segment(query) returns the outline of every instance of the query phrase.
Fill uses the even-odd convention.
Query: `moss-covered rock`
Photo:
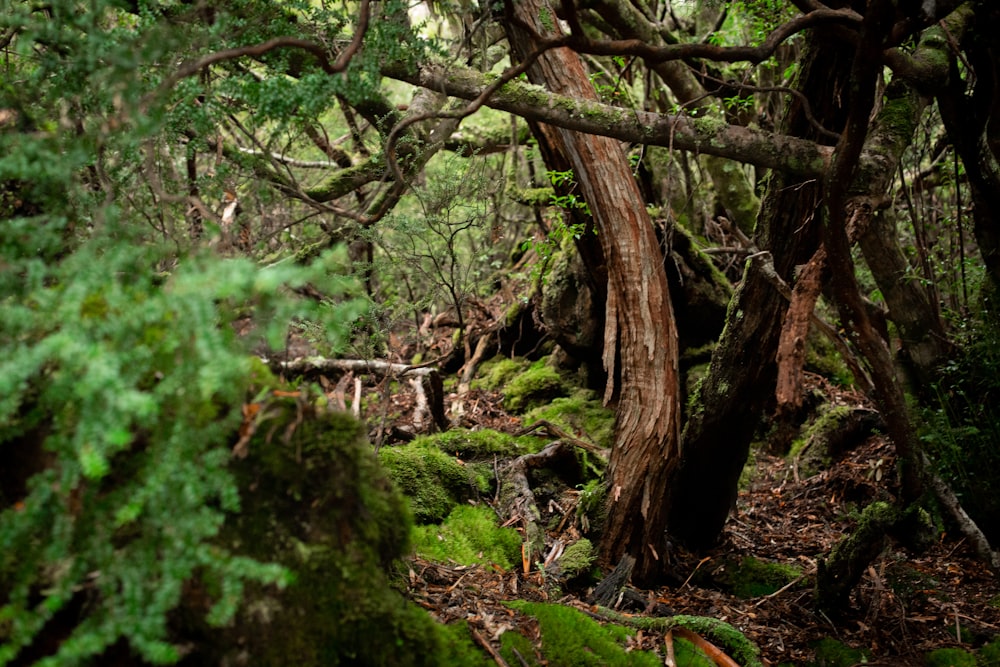
[[[524,371],[514,377],[503,390],[504,398],[504,406],[509,410],[516,413],[522,413],[532,408],[549,402],[558,397],[567,395],[569,390],[559,372],[548,364],[543,359],[533,363]]]
[[[186,593],[184,607],[175,614],[172,627],[179,641],[193,647],[182,665],[235,665],[321,667],[341,665],[488,665],[463,626],[443,627],[391,587],[387,573],[392,562],[408,552],[411,520],[405,501],[382,470],[365,439],[362,425],[346,414],[316,414],[308,404],[280,398],[261,410],[267,417],[249,443],[247,457],[235,461],[233,468],[240,482],[242,511],[228,519],[219,536],[220,545],[240,555],[286,567],[294,577],[284,589],[260,585],[248,585],[234,622],[225,627],[209,627],[204,623],[205,610],[221,597],[239,598],[239,591],[222,589],[216,581],[193,581]]]
[[[457,458],[442,451],[432,442],[425,439],[419,439],[404,445],[381,448],[378,458],[397,487],[405,494],[414,517],[418,523],[437,523],[446,518],[455,505],[489,490],[490,480],[481,475],[482,471],[467,465]]]
[[[441,525],[416,526],[412,532],[414,549],[418,555],[424,558],[444,563],[452,562],[464,565],[481,564],[495,564],[505,569],[511,569],[520,562],[521,537],[515,529],[498,527],[495,513],[487,506],[457,505]]]

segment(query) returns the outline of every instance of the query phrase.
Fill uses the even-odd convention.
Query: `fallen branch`
[[[427,364],[412,365],[376,360],[350,359],[336,359],[314,356],[285,361],[277,359],[260,358],[274,373],[296,375],[307,375],[328,372],[364,374],[395,378],[412,377],[419,380],[419,388],[417,383],[411,383],[418,393],[417,404],[418,414],[414,414],[414,423],[423,423],[423,411],[430,411],[433,423],[441,430],[445,430],[449,427],[445,414],[443,384],[438,369]],[[356,382],[356,395],[354,409],[358,410],[359,402]]]
[[[931,472],[929,481],[938,499],[949,512],[964,536],[970,540],[978,556],[991,566],[994,572],[1000,573],[1000,552],[993,549],[985,535],[975,522],[965,511],[953,490],[939,477]],[[931,471],[931,467],[926,455],[923,456],[925,470]]]

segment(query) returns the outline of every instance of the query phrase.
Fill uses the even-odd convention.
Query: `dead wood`
[[[1000,573],[1000,552],[993,549],[985,535],[972,518],[966,513],[954,491],[939,476],[931,474],[929,482],[938,499],[956,522],[961,533],[970,541],[978,556],[992,568],[994,572]],[[924,468],[930,471],[930,465],[924,455]]]
[[[542,526],[540,513],[528,476],[528,470],[554,466],[562,459],[574,456],[569,444],[557,439],[537,453],[523,455],[513,460],[500,471],[499,480],[500,489],[498,493],[499,501],[498,511],[501,517],[505,517],[510,521],[516,520],[520,522],[524,532],[525,558],[528,563],[540,562],[545,548],[545,532]]]
[[[825,265],[825,248],[821,246],[806,265],[800,272],[792,293],[789,306],[785,314],[777,352],[778,373],[775,392],[779,410],[800,407],[802,399],[803,373],[806,359],[807,339],[814,310],[822,289],[821,278]]]
[[[625,553],[613,571],[606,576],[595,588],[588,600],[589,603],[611,608],[615,607],[618,600],[623,595],[623,590],[630,580],[636,559]]]
[[[348,359],[333,359],[316,356],[310,356],[287,361],[276,359],[260,358],[275,373],[307,376],[325,373],[352,373],[356,375],[367,374],[375,375],[384,379],[400,379],[412,377],[419,380],[419,383],[411,383],[418,396],[417,407],[418,412],[414,416],[414,424],[423,423],[423,415],[429,411],[433,424],[441,430],[446,430],[449,425],[445,415],[443,383],[438,369],[427,364],[411,365],[378,360]],[[333,397],[339,404],[343,399],[343,388],[339,383]],[[357,379],[356,381],[355,401],[353,407],[356,412],[359,405]]]
[[[606,461],[610,451],[600,447],[588,441],[581,439],[569,434],[558,426],[547,420],[539,420],[523,428],[516,433],[517,436],[526,435],[540,429],[545,429],[549,435],[572,445],[601,456]]]

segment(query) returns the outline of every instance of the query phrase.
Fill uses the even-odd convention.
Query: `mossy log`
[[[886,502],[874,502],[864,509],[852,534],[836,546],[826,560],[819,560],[815,592],[817,605],[824,612],[833,614],[841,611],[847,606],[850,593],[860,580],[866,568],[882,551],[886,546],[890,529],[900,520],[900,511]]]

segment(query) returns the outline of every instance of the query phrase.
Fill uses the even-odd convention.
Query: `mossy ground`
[[[568,396],[554,398],[548,403],[528,411],[523,418],[526,425],[541,420],[549,421],[570,433],[575,434],[603,448],[609,448],[613,445],[614,411],[605,407],[592,390],[578,389]]]
[[[826,637],[815,643],[815,657],[808,667],[850,667],[867,661],[872,657],[864,651],[854,648],[834,639]]]
[[[634,630],[612,624],[602,625],[576,609],[560,605],[516,601],[508,604],[513,608],[536,619],[540,629],[540,650],[544,663],[552,667],[580,667],[647,666],[652,667],[663,664],[662,659],[651,652],[625,650],[626,637],[635,634]]]
[[[457,505],[440,525],[415,526],[412,533],[413,546],[417,555],[423,558],[444,563],[455,563],[463,565],[482,564],[494,564],[506,570],[511,569],[520,563],[521,537],[517,531],[511,528],[502,528],[497,525],[497,518],[493,510],[485,506]]]
[[[942,648],[932,651],[924,656],[924,662],[927,667],[977,667],[978,663],[976,657],[973,653],[957,648]]]
[[[799,570],[787,564],[765,562],[751,557],[745,557],[739,560],[733,560],[727,561],[725,567],[716,577],[720,582],[730,587],[735,595],[744,599],[749,599],[769,595],[791,582],[802,574]]]

